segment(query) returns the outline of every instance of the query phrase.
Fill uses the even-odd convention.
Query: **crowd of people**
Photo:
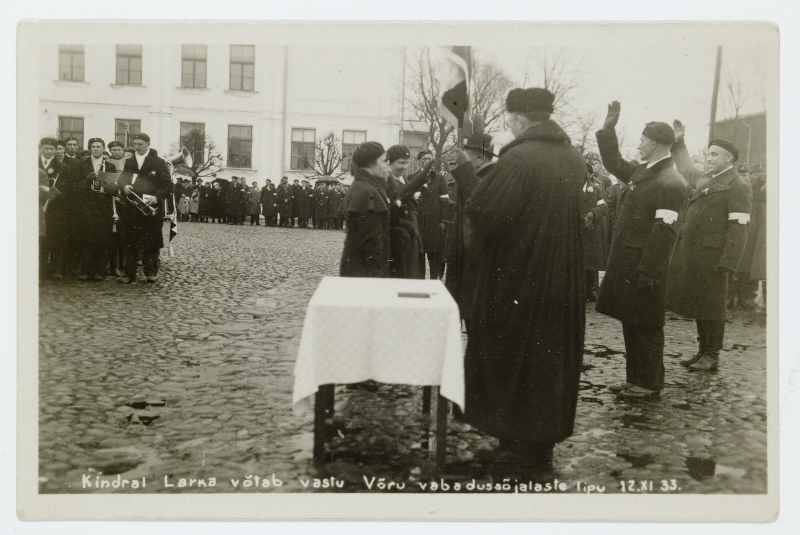
[[[248,217],[250,225],[260,226],[263,215],[264,226],[277,227],[331,229],[343,229],[343,218],[340,210],[347,186],[337,179],[319,180],[312,186],[311,181],[295,179],[290,186],[288,177],[283,177],[276,187],[269,178],[261,189],[255,181],[248,187],[245,177],[233,176],[230,182],[220,179],[205,182],[200,178],[180,177],[175,185],[174,194],[180,221],[223,223],[231,225],[244,225]]]
[[[698,352],[680,363],[694,373],[718,370],[728,305],[753,306],[759,282],[766,280],[766,183],[764,167],[738,163],[738,148],[727,139],[710,141],[704,168],[699,170],[687,151],[681,121],[648,123],[641,134],[638,161],[626,161],[621,155],[615,129],[622,108],[618,102],[611,103],[603,126],[596,134],[600,155],[582,155],[552,118],[554,95],[544,88],[510,90],[506,100],[507,121],[515,139],[493,155],[491,135],[474,133],[454,155],[451,185],[430,167],[431,155],[421,152],[421,171],[405,178],[410,156],[407,147],[366,142],[353,151],[354,181],[343,202],[347,232],[340,264],[340,276],[424,278],[427,258],[432,278],[442,275],[462,314],[468,340],[465,358],[465,411],[457,417],[500,440],[500,449],[513,453],[540,467],[551,467],[554,445],[573,434],[583,353],[586,303],[596,301],[596,311],[620,321],[625,347],[625,380],[609,387],[623,399],[647,400],[659,397],[664,386],[664,332],[667,309],[696,321]],[[428,199],[444,212],[450,198],[454,201],[449,217],[432,218],[423,199]],[[427,232],[446,229],[445,240],[426,246]],[[599,270],[605,275],[597,284]]]

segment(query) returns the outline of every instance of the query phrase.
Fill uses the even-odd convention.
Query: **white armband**
[[[445,195],[447,194],[443,195],[440,195],[439,198],[442,199],[449,199],[449,195]]]
[[[674,211],[666,209],[656,209],[655,219],[662,219],[665,224],[670,225],[676,221],[678,217],[678,213]]]
[[[599,199],[601,200],[597,201],[596,205],[598,206],[606,204],[604,200],[603,199]]]
[[[750,219],[750,214],[746,213],[733,212],[729,214],[728,221],[737,220],[739,224],[745,225],[745,224],[749,223]]]

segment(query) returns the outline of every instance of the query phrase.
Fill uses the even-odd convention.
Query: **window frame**
[[[290,170],[314,170],[316,150],[316,128],[292,127],[290,141]],[[295,131],[299,131],[303,133],[301,137],[305,138],[305,132],[313,132],[313,141],[294,141],[294,135]],[[304,167],[294,164],[298,158],[304,158],[308,166]],[[310,156],[310,161],[308,151],[309,147],[311,149]],[[298,150],[294,151],[296,147]]]
[[[181,87],[192,89],[203,89],[207,88],[207,45],[189,45],[183,44],[181,52]],[[203,63],[202,85],[198,85],[197,75],[197,65]],[[185,74],[190,74],[192,79],[192,85],[186,85],[184,78]],[[191,63],[191,73],[185,73],[184,69],[186,62]],[[194,47],[187,58],[187,51],[186,47]],[[197,51],[200,46],[203,52],[201,59]]]
[[[116,69],[116,85],[137,85],[141,86],[143,83],[143,45],[117,45],[116,47],[116,61],[115,65]],[[121,47],[138,47],[138,55],[130,52],[125,52],[121,53]],[[136,59],[138,58],[141,67],[137,70],[131,69],[131,60]],[[139,72],[139,82],[131,82],[131,73],[135,72]],[[127,69],[120,69],[120,59],[124,57],[127,61]],[[127,72],[127,82],[120,80],[120,73]]]
[[[228,154],[227,167],[231,168],[252,169],[253,130],[253,125],[228,124]],[[232,137],[232,128],[245,129],[249,130],[249,138],[241,137]],[[239,159],[243,157],[241,147],[249,144],[249,154],[245,155],[248,159],[246,166]],[[235,144],[239,150],[234,154],[232,154],[232,144]],[[234,156],[237,158],[234,163]]]
[[[125,130],[117,130],[118,122],[125,121],[131,123],[138,123],[138,130],[132,128],[128,131],[129,135],[128,139],[130,142],[130,135],[141,132],[141,119],[119,118],[115,118],[114,121],[115,122],[114,129],[114,137],[115,141],[122,143],[125,147],[132,146],[126,143],[125,138]],[[120,140],[120,134],[123,137]]]
[[[78,139],[79,143],[79,150],[83,149],[85,133],[85,117],[79,116],[58,116],[59,130],[59,136],[62,141],[69,137],[74,137]],[[72,120],[81,120],[81,131],[73,130],[64,130],[62,121],[65,119]]]
[[[255,45],[230,45],[229,87],[229,90],[235,91],[255,92]],[[243,53],[240,57],[234,58],[234,52],[235,47],[241,47],[241,51],[252,50],[252,59],[245,58]],[[251,76],[245,76],[245,66],[251,66],[252,71]],[[238,78],[239,83],[239,87],[234,87],[234,77]],[[245,87],[245,80],[250,80],[250,88]],[[234,71],[238,67],[239,71],[238,75],[234,75]]]
[[[84,45],[58,45],[58,77],[59,81],[64,81],[85,82],[85,49]],[[62,78],[62,57],[68,56],[70,63],[69,69],[70,71],[70,78]],[[81,56],[83,65],[79,67],[81,70],[81,75],[79,79],[75,75],[75,56]]]
[[[342,130],[341,155],[342,155],[341,170],[343,172],[349,172],[352,161],[352,154],[357,146],[366,141],[367,135],[367,130]],[[345,143],[347,133],[354,134],[363,134],[364,141],[349,143]],[[349,148],[353,149],[348,153]]]
[[[204,137],[203,148],[199,151],[195,150],[193,151],[188,147],[194,163],[199,163],[201,166],[205,161],[205,149],[206,123],[183,121],[179,121],[179,150],[182,150],[182,147],[187,145],[183,141],[185,134],[183,133],[184,129],[184,125],[202,126],[202,133]]]

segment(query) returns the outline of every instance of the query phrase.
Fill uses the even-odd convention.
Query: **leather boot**
[[[681,360],[679,363],[683,366],[688,368],[689,367],[697,362],[702,358],[706,348],[706,340],[705,333],[701,334],[698,334],[697,341],[698,341],[699,349],[697,353],[692,357],[688,359]]]
[[[708,327],[709,331],[706,338],[706,348],[703,357],[695,363],[689,366],[689,371],[714,371],[718,369],[719,363],[719,354],[723,345],[725,324],[724,320],[718,321],[708,322]]]
[[[713,348],[709,348],[700,360],[688,367],[690,371],[717,371],[719,364],[719,349]]]

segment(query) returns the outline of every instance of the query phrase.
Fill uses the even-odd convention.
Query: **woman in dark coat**
[[[587,301],[592,302],[597,301],[598,275],[599,270],[604,272],[607,258],[608,228],[607,214],[608,210],[605,199],[605,192],[603,184],[596,176],[591,165],[587,164],[588,175],[583,187],[583,192],[581,200],[581,209],[584,219],[584,226],[582,231],[586,277]]]
[[[342,206],[342,211],[346,214],[347,230],[340,266],[340,276],[353,277],[389,277],[390,240],[389,229],[389,200],[387,194],[387,178],[390,171],[383,146],[376,142],[367,142],[358,146],[353,153],[354,181],[347,193]]]
[[[511,127],[516,139],[502,148],[499,159],[472,192],[466,212],[469,242],[465,251],[475,266],[475,288],[471,300],[465,361],[465,421],[500,440],[502,448],[520,449],[537,464],[546,465],[552,462],[553,445],[572,435],[577,403],[584,342],[585,303],[580,196],[586,173],[585,162],[562,128],[549,119],[554,95],[543,88],[511,90],[506,101]]]

